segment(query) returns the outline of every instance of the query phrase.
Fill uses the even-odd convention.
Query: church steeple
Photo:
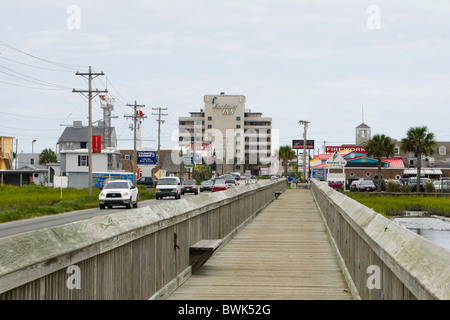
[[[357,146],[361,146],[365,145],[367,141],[371,139],[371,127],[365,124],[364,121],[364,111],[362,106],[362,122],[360,125],[356,127],[355,136],[355,143]]]

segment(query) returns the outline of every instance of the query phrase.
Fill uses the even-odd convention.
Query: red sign
[[[101,153],[101,136],[99,135],[95,135],[93,136],[92,137],[92,152],[95,153]]]
[[[353,152],[360,152],[365,153],[365,151],[364,147],[360,146],[326,146],[325,149],[325,153],[332,153],[341,151],[347,149],[351,150]]]

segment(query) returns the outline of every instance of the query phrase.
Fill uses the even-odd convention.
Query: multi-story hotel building
[[[246,98],[242,95],[226,95],[222,93],[218,95],[204,95],[204,108],[197,112],[190,112],[190,117],[179,117],[179,140],[184,154],[194,156],[198,164],[203,157],[203,163],[211,164],[215,161],[217,165],[216,170],[220,173],[226,173],[235,171],[240,172],[246,170],[255,169],[269,160],[271,153],[272,119],[268,117],[262,117],[262,112],[253,112],[245,107]]]

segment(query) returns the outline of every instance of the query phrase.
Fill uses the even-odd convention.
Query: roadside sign
[[[137,164],[140,165],[156,165],[156,151],[137,151]]]
[[[346,163],[346,159],[345,161],[342,156],[336,152],[326,161],[328,168],[341,168],[345,167]]]

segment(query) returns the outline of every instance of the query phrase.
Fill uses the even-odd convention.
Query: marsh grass
[[[100,190],[96,188],[93,189],[93,197],[89,197],[88,189],[82,189],[68,188],[62,190],[62,200],[61,197],[61,190],[57,188],[45,187],[33,185],[19,186],[2,185],[0,188],[0,223],[5,222],[30,218],[72,211],[94,208],[98,206],[98,197]],[[154,198],[154,190],[139,186],[139,197],[140,201]]]
[[[363,195],[351,192],[346,195],[379,213],[389,216],[404,215],[406,211],[425,211],[430,215],[438,215],[450,217],[450,198],[446,197],[422,196],[413,195],[409,194],[400,196],[381,196],[365,194]]]

